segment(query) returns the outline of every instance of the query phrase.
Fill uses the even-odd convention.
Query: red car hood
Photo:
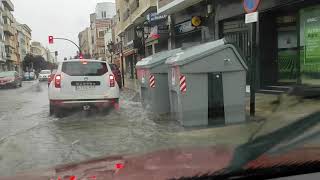
[[[39,171],[34,171],[18,175],[14,177],[2,177],[0,180],[16,180],[20,179],[29,180],[44,180],[53,179],[57,180],[72,179],[72,176],[75,176],[77,180],[81,179],[104,180],[110,179],[115,180],[147,180],[156,179],[158,180],[186,176],[193,176],[210,172],[214,172],[227,167],[232,159],[233,152],[233,148],[225,146],[218,146],[220,147],[197,148],[188,148],[164,150],[154,152],[141,155],[110,156],[77,163],[57,166],[50,169]]]
[[[191,148],[162,150],[142,155],[120,156],[110,156],[77,163],[58,166],[44,171],[35,171],[19,175],[14,177],[0,178],[0,180],[16,180],[20,179],[31,180],[44,180],[53,179],[57,180],[72,179],[72,176],[75,176],[77,180],[85,179],[100,180],[105,180],[109,179],[116,180],[148,180],[155,179],[159,180],[172,178],[187,177],[215,172],[228,167],[233,157],[234,148],[226,146],[214,146],[216,147],[200,148]],[[279,154],[265,154],[247,164],[244,168],[263,168],[272,167],[276,165],[286,164],[289,162],[303,163],[303,162],[319,160],[320,162],[320,148],[307,148],[305,147]]]

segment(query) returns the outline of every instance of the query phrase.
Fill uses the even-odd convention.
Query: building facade
[[[124,61],[122,65],[124,69],[125,76],[132,79],[137,77],[136,70],[135,66],[137,62],[145,56],[145,40],[147,37],[145,31],[146,14],[156,11],[156,0],[127,0],[129,1],[121,0],[116,0],[116,12],[117,20],[115,29],[115,33],[116,37],[122,44],[123,53]]]
[[[32,38],[31,33],[32,31],[28,25],[24,24],[19,24],[17,23],[18,38],[19,46],[19,54],[21,61],[22,62],[27,54],[31,53],[31,40]]]
[[[91,58],[90,43],[90,28],[86,28],[86,29],[80,32],[78,36],[79,40],[79,46],[81,50],[84,57],[85,58]]]
[[[5,46],[4,42],[5,44],[3,25],[4,27],[3,15],[4,11],[4,7],[3,3],[0,3],[0,72],[5,71],[7,69],[6,64],[6,59]]]
[[[106,49],[104,39],[105,34],[108,29],[111,29],[112,21],[112,19],[115,14],[115,4],[110,2],[105,2],[103,3],[99,3],[97,4],[95,9],[95,13],[90,14],[90,27],[88,31],[87,30],[88,39],[89,53],[93,58],[106,60],[106,55],[105,57]],[[81,38],[85,39],[85,37],[81,35]]]
[[[31,44],[31,54],[34,56],[41,56],[46,60],[44,61],[48,61],[51,59],[48,59],[48,49],[43,46],[40,42],[34,41]]]
[[[285,87],[299,84],[316,86],[320,85],[320,75],[319,71],[320,67],[320,42],[319,38],[320,22],[320,2],[316,1],[309,1],[289,0],[279,1],[275,0],[251,1],[257,3],[258,21],[253,24],[245,22],[245,15],[248,13],[244,1],[234,0],[227,1],[223,0],[210,1],[192,0],[158,0],[158,13],[169,15],[170,33],[170,48],[175,48],[189,46],[211,40],[223,38],[236,45],[243,56],[249,68],[247,83],[255,86],[261,91],[275,91],[281,87]],[[198,26],[193,26],[193,18],[198,16],[202,23]]]
[[[11,12],[14,11],[14,6],[10,0],[2,0],[2,3],[4,7],[4,11],[2,16],[4,21],[4,25],[3,27],[4,29],[6,58],[6,70],[17,70],[18,68],[18,59],[16,51],[17,43],[15,40],[18,37],[14,37],[17,35],[15,20]]]

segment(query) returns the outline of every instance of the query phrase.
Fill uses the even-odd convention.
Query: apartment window
[[[102,31],[99,31],[98,35],[99,33],[99,38],[103,38],[105,33],[105,31],[103,29]]]
[[[119,22],[120,22],[120,12],[121,11],[117,10],[117,14]]]
[[[4,24],[8,24],[8,22],[7,18],[3,18],[4,20]]]
[[[102,18],[106,18],[106,11],[102,11],[104,12],[101,12],[102,16]]]

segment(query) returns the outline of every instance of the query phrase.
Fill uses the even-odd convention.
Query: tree
[[[27,54],[24,58],[22,65],[23,66],[23,70],[26,71],[31,70],[33,68],[34,58],[32,54]]]
[[[50,62],[45,61],[45,59],[41,56],[34,56],[31,54],[27,54],[24,59],[23,64],[23,70],[26,71],[34,69],[35,71],[39,72],[44,69],[51,69],[56,68],[56,65]]]

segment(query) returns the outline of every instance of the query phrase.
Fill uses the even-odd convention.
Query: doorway
[[[215,125],[224,124],[224,105],[223,92],[222,73],[209,73],[208,76],[208,124],[211,125]]]
[[[297,78],[298,74],[297,69],[297,62],[299,61],[298,48],[298,37],[296,21],[296,15],[286,15],[284,16],[278,16],[277,19],[277,57],[278,73],[278,77],[277,82],[279,85],[284,84],[293,84],[297,82]]]

